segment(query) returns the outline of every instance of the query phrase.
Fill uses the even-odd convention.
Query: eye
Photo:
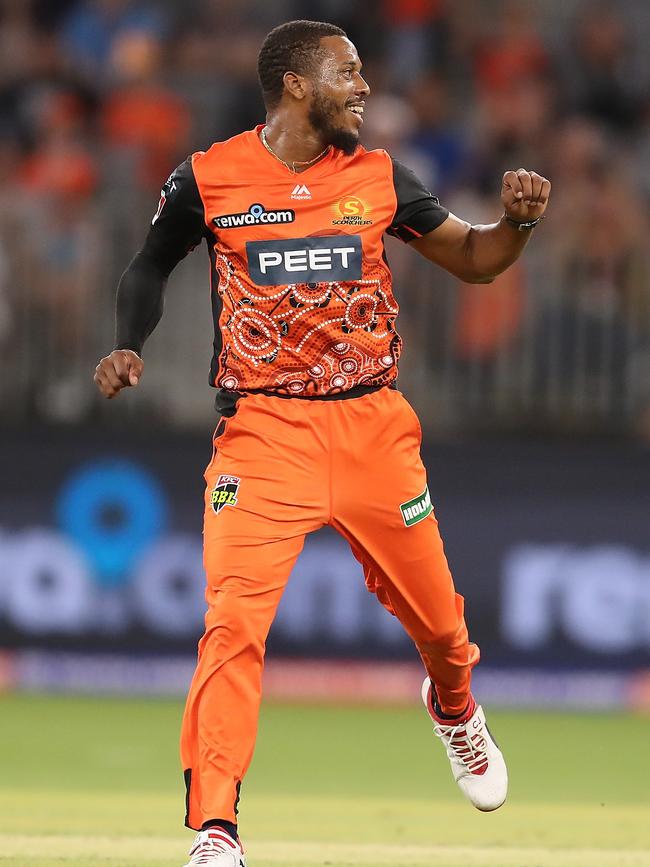
[[[351,69],[347,69],[342,72],[343,77],[349,80],[351,79],[353,74],[353,70]]]

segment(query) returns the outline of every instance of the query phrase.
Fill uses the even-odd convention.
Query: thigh
[[[205,472],[204,533],[204,555],[209,594],[235,582],[258,590],[285,582],[306,534],[326,523],[328,493],[326,479],[321,478],[323,463],[319,444],[310,433],[308,416],[289,401],[258,396],[250,396],[241,400],[235,415],[221,422],[215,433],[212,459]]]
[[[362,562],[368,586],[397,615],[414,638],[427,641],[455,630],[462,615],[461,601],[457,597],[427,485],[426,471],[420,456],[421,431],[415,413],[400,393],[387,391],[380,401],[369,402],[366,408],[358,407],[354,410],[357,435],[355,454],[345,442],[336,447],[340,464],[336,472],[337,492],[334,525],[350,542],[356,557]]]

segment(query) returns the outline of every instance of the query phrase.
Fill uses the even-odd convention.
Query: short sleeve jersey
[[[263,147],[257,127],[195,154],[177,168],[165,184],[146,244],[164,260],[176,254],[179,258],[206,237],[210,256],[215,341],[210,376],[211,384],[227,391],[261,391],[295,397],[333,396],[363,386],[387,386],[395,380],[402,342],[395,327],[398,311],[383,242],[385,232],[408,242],[436,229],[449,214],[411,172],[382,150],[367,151],[360,145],[351,157],[336,149],[303,172],[295,174]]]

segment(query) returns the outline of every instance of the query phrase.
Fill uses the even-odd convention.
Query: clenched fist
[[[108,399],[113,399],[124,387],[132,387],[137,385],[143,370],[144,364],[143,360],[132,350],[114,350],[107,356],[101,359],[95,370],[94,381],[102,395]]]
[[[551,187],[550,181],[536,173],[521,168],[516,171],[507,171],[503,177],[501,199],[507,215],[517,222],[526,222],[535,220],[542,216],[546,209]]]

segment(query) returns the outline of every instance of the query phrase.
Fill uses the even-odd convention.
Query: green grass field
[[[403,709],[270,705],[265,708],[255,761],[243,790],[240,819],[250,867],[347,867],[353,865],[472,867],[650,867],[650,778],[649,719],[630,715],[575,715],[491,712],[490,725],[506,754],[511,771],[511,795],[505,807],[491,816],[478,813],[456,792],[442,748],[434,740],[421,708]],[[192,833],[182,829],[183,796],[176,746],[181,707],[179,702],[0,695],[0,866],[5,867],[181,867]]]

